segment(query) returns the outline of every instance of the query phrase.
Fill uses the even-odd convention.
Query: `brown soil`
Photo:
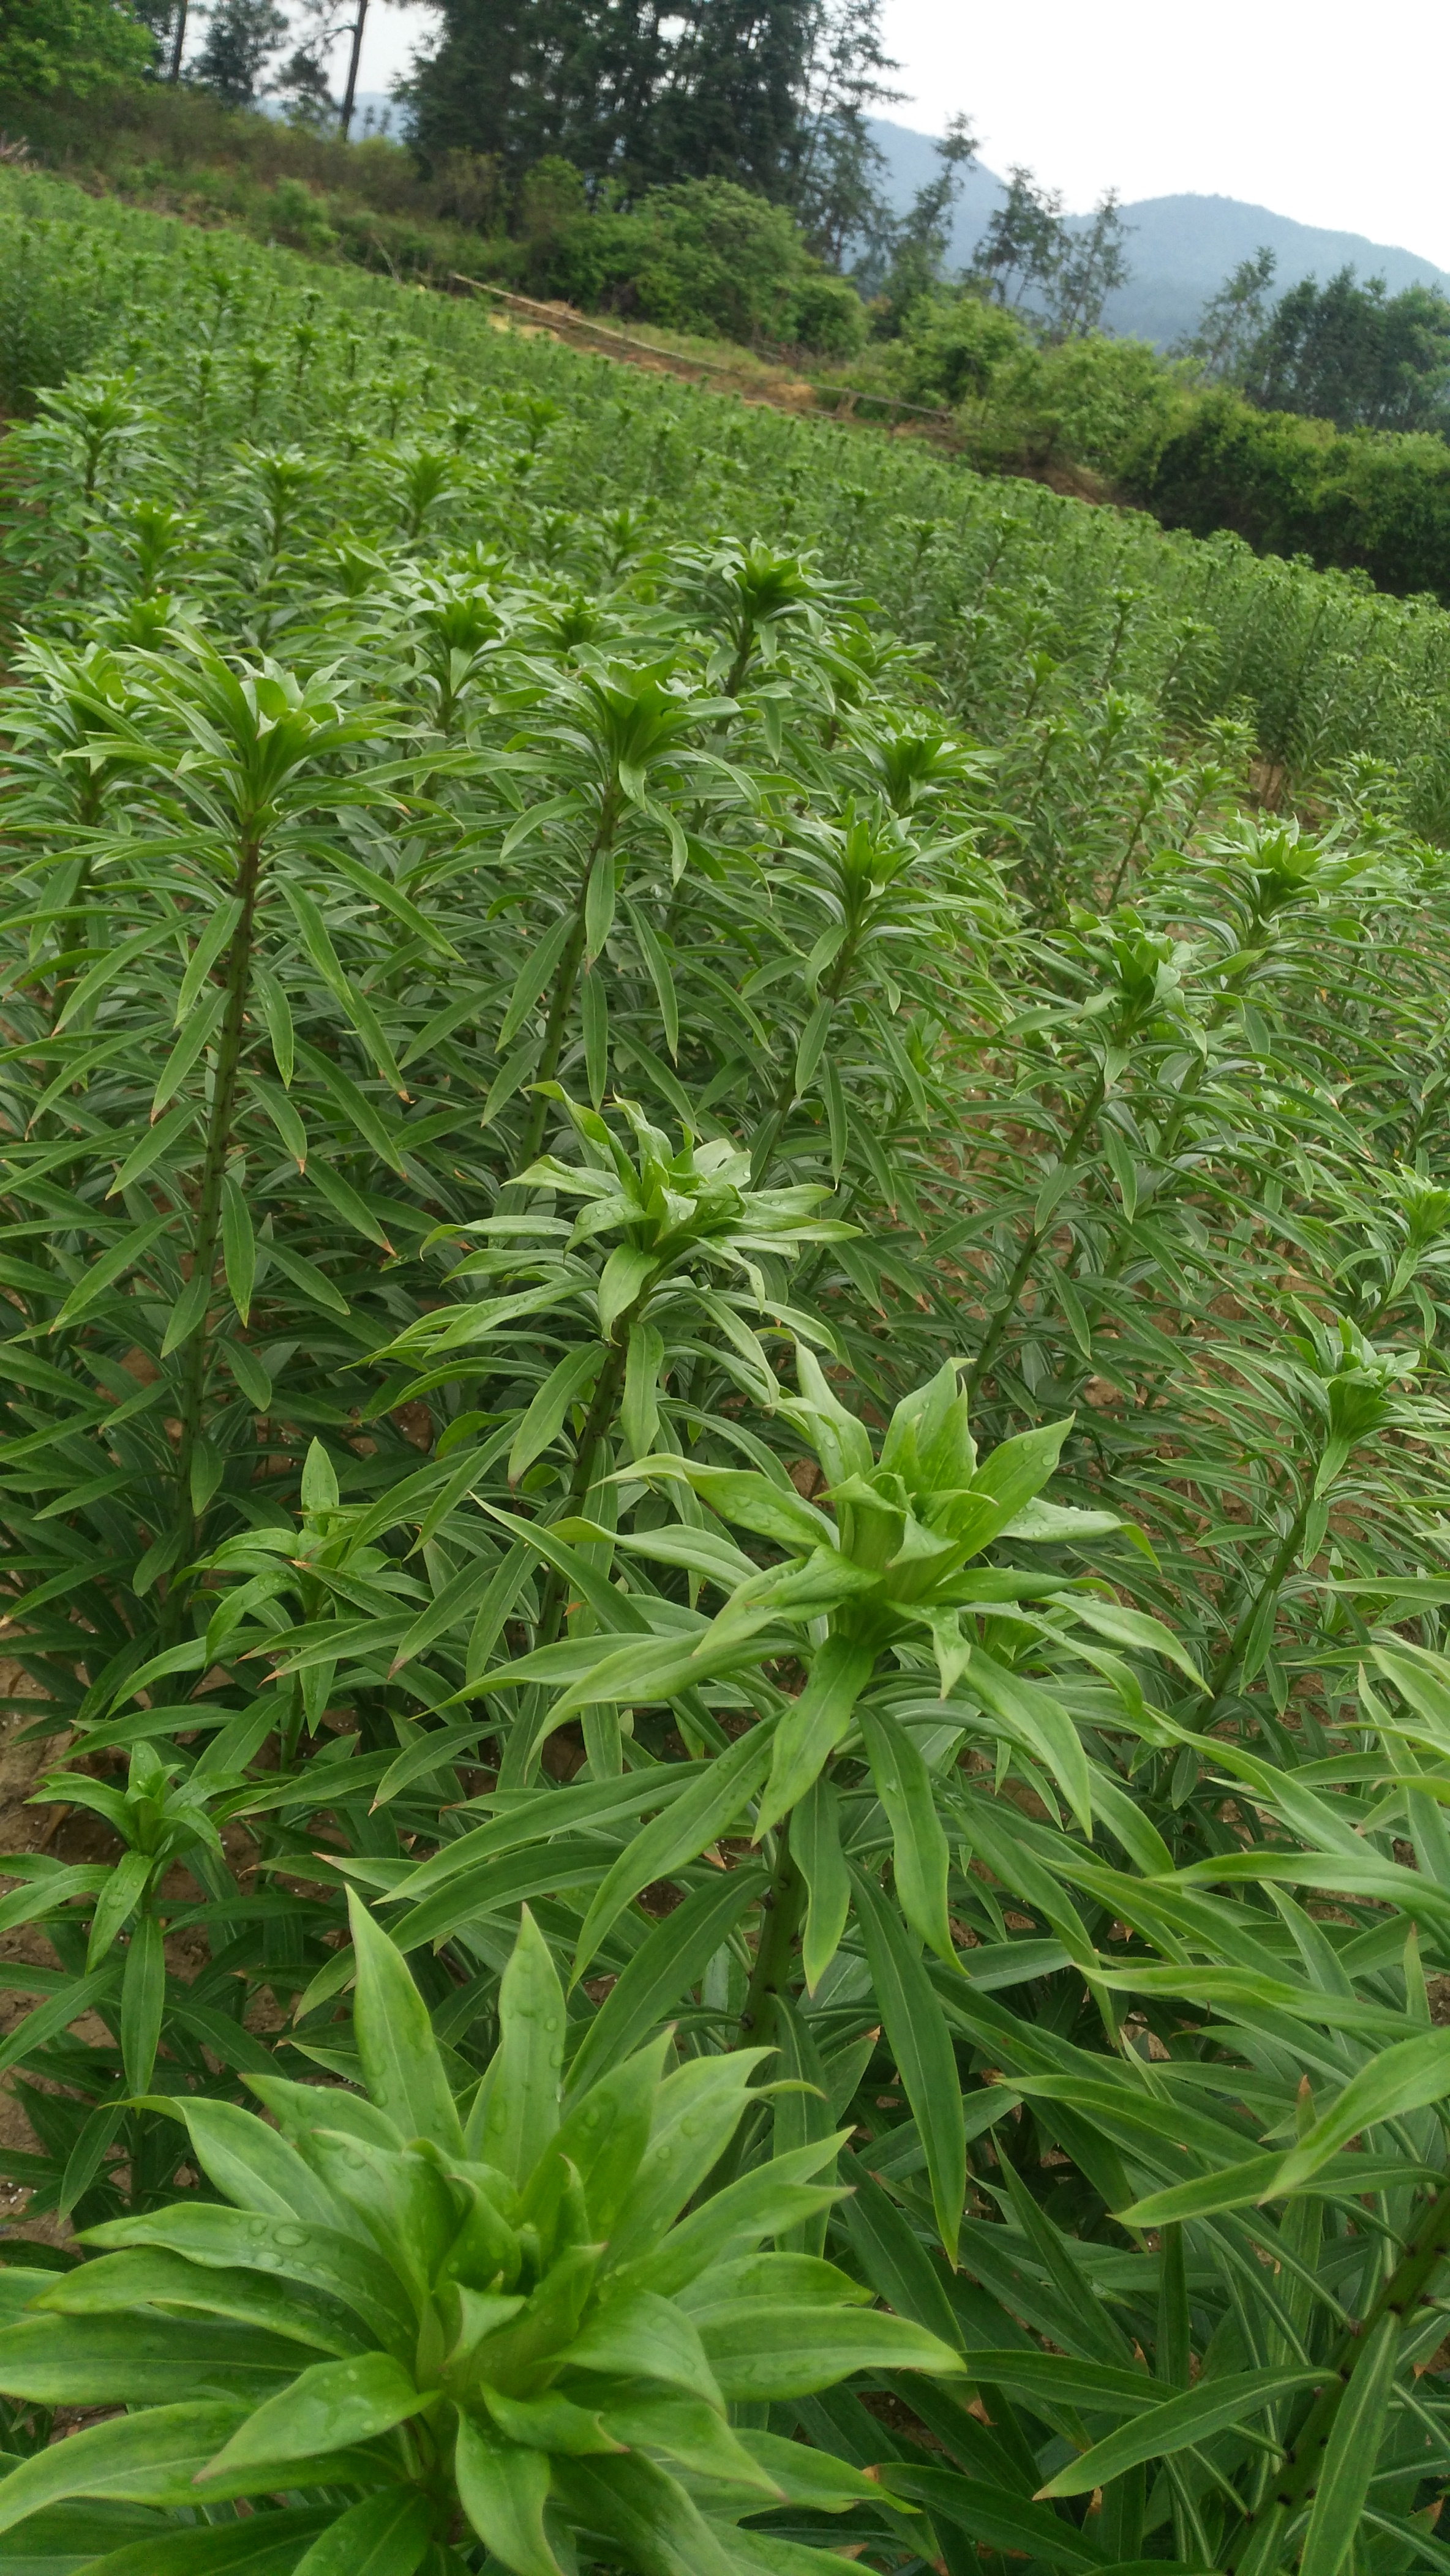
[[[44,1700],[43,1690],[12,1660],[0,1660],[0,1694],[37,1703],[35,1711],[14,1710],[0,1718],[0,1856],[48,1850],[71,1862],[101,1856],[97,1844],[113,1848],[113,1839],[95,1819],[59,1807],[29,1804],[36,1782],[59,1760],[67,1741],[67,1732],[20,1743]],[[62,2233],[50,2219],[24,2225],[25,2187],[0,2178],[0,2229],[55,2243]],[[19,2101],[10,2086],[0,2083],[0,2148],[20,2153],[34,2152],[38,2144]],[[33,1965],[55,1964],[43,1935],[27,1926],[0,1936],[0,1980],[6,1959]],[[0,2038],[8,2034],[34,2005],[31,1997],[7,1992],[0,1981]],[[100,2039],[100,2027],[89,2033],[82,2034]]]

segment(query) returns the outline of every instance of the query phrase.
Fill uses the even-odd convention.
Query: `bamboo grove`
[[[1369,2576],[1450,2565],[1436,2528],[1450,2441],[1444,2379],[1450,1959],[1450,1524],[1443,1347],[1450,1245],[1450,1004],[1442,614],[950,469],[913,448],[619,376],[440,303],[23,186],[4,215],[13,383],[51,386],[6,440],[0,1514],[14,1721],[48,1752],[35,1797],[61,1824],[0,1860],[12,2019],[0,2063],[30,2130],[0,2167],[30,2198],[0,2271],[0,2568],[394,2576],[1176,2570]]]

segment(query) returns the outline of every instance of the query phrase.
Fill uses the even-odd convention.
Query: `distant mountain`
[[[385,91],[359,90],[355,95],[352,140],[362,139],[365,133],[381,132],[394,140],[406,139],[408,112]],[[264,94],[254,102],[261,112],[280,121],[286,114],[284,101]],[[340,77],[334,65],[333,80],[335,90],[341,87]]]
[[[355,99],[353,131],[354,140],[362,136],[370,112],[373,121],[367,131],[382,131],[396,141],[404,139],[408,124],[408,111],[385,91],[359,90]]]
[[[1383,275],[1391,293],[1418,282],[1450,292],[1450,273],[1402,248],[1377,244],[1358,234],[1317,228],[1233,198],[1183,194],[1132,202],[1121,209],[1130,233],[1128,252],[1133,274],[1127,287],[1111,300],[1104,317],[1110,330],[1165,345],[1193,327],[1204,303],[1237,264],[1266,244],[1279,256],[1276,284],[1280,292],[1312,273],[1323,281],[1348,264],[1364,279]],[[874,120],[870,129],[888,167],[883,190],[895,211],[902,211],[938,167],[932,138],[886,120]],[[966,267],[1004,191],[1004,183],[992,172],[976,167],[967,174],[949,247],[953,267]]]

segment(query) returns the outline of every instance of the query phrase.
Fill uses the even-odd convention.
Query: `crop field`
[[[0,2247],[0,2565],[42,2576],[832,2576],[832,2571],[1377,2576],[1450,2568],[1437,2525],[1449,2458],[1450,1402],[1450,619],[1438,608],[960,469],[917,445],[625,374],[450,302],[0,175],[0,791],[0,1563],[13,1721],[43,1753],[30,1840],[0,1859],[0,2070],[29,2127],[0,2170],[29,2200]]]

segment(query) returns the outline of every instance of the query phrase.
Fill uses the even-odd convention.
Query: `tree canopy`
[[[1275,272],[1274,253],[1266,247],[1236,269],[1205,306],[1196,331],[1177,352],[1196,360],[1211,379],[1237,386],[1257,408],[1329,420],[1341,430],[1441,431],[1450,425],[1450,301],[1436,289],[1416,284],[1390,297],[1382,276],[1359,282],[1351,265],[1343,268],[1323,286],[1312,276],[1293,285],[1274,303],[1269,295]]]
[[[123,0],[8,0],[0,16],[0,90],[24,94],[46,94],[62,87],[83,96],[111,79],[143,73],[154,57],[154,36]]]
[[[1002,204],[993,212],[977,254],[972,282],[993,300],[1021,314],[1047,341],[1056,342],[1087,335],[1099,328],[1108,296],[1127,281],[1129,270],[1118,192],[1107,191],[1089,217],[1078,221],[1064,215],[1062,194],[1039,185],[1032,170],[1014,165]]]
[[[629,202],[649,188],[709,177],[726,178],[800,211],[812,236],[828,247],[862,217],[874,158],[864,123],[865,109],[890,95],[883,82],[891,70],[880,36],[880,0],[693,0],[667,15],[636,0],[438,0],[438,40],[416,65],[408,90],[417,148],[427,161],[457,149],[496,156],[511,186],[546,156],[565,157],[583,173],[592,195],[607,187]]]
[[[272,0],[219,0],[209,11],[205,44],[187,75],[211,90],[227,107],[246,108],[255,104],[267,67],[287,37],[289,20]]]
[[[1263,409],[1292,411],[1332,420],[1340,428],[1407,430],[1443,427],[1450,416],[1450,301],[1434,289],[1415,284],[1390,298],[1380,276],[1359,284],[1352,267],[1345,267],[1321,288],[1312,277],[1288,289],[1245,359],[1242,382],[1248,397]]]

